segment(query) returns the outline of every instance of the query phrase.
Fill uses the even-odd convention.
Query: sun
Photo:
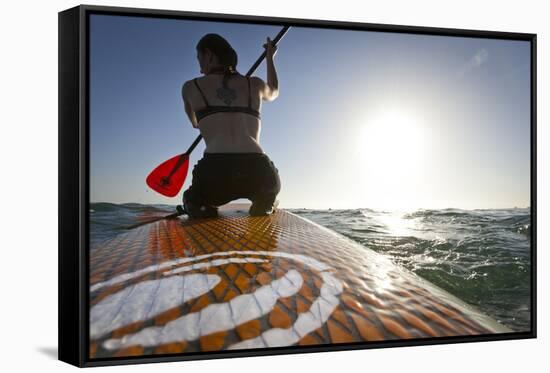
[[[401,109],[386,108],[373,115],[364,116],[362,122],[358,124],[355,152],[356,159],[360,166],[362,181],[369,185],[370,192],[379,195],[379,202],[391,207],[401,207],[410,205],[415,196],[414,189],[425,182],[423,178],[427,164],[428,134],[426,127],[414,112]]]
[[[421,162],[425,154],[426,140],[426,133],[413,115],[395,110],[389,110],[381,113],[377,116],[366,122],[360,127],[359,141],[357,145],[357,155],[365,162],[365,166],[378,177],[385,177],[397,174],[404,175],[413,173],[423,166]]]

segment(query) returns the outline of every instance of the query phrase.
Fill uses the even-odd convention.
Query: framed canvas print
[[[453,29],[84,5],[59,12],[59,359],[81,367],[123,364],[532,338],[536,337],[536,34]]]

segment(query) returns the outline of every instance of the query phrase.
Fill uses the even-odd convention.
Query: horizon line
[[[280,209],[310,210],[358,210],[365,209],[377,211],[385,211],[408,210],[445,210],[449,209],[466,210],[488,210],[511,209],[530,209],[531,206],[496,207],[481,207],[473,208],[453,207],[435,208],[427,207],[385,208],[377,207],[379,208],[369,207],[294,207],[282,206],[278,205]],[[90,205],[103,203],[108,204],[120,205],[131,204],[137,204],[147,206],[159,205],[172,206],[176,206],[179,204],[159,203],[128,202],[117,202],[97,201],[91,202],[90,200]],[[246,202],[236,202],[239,203],[248,203]],[[234,201],[228,203],[235,203]]]

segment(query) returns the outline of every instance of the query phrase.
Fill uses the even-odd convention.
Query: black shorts
[[[203,158],[198,161],[192,172],[192,184],[184,193],[184,198],[196,206],[220,206],[240,198],[246,198],[254,203],[271,206],[281,188],[281,184],[277,168],[267,155],[263,153],[204,153]]]

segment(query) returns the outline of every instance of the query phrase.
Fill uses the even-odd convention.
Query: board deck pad
[[[452,295],[390,261],[385,257],[339,234],[283,209],[278,209],[270,216],[254,217],[248,215],[249,204],[232,204],[220,207],[218,218],[189,219],[185,217],[155,222],[121,234],[94,248],[90,254],[89,358],[120,357],[289,346],[313,346],[345,343],[474,335],[513,332],[508,328]]]

